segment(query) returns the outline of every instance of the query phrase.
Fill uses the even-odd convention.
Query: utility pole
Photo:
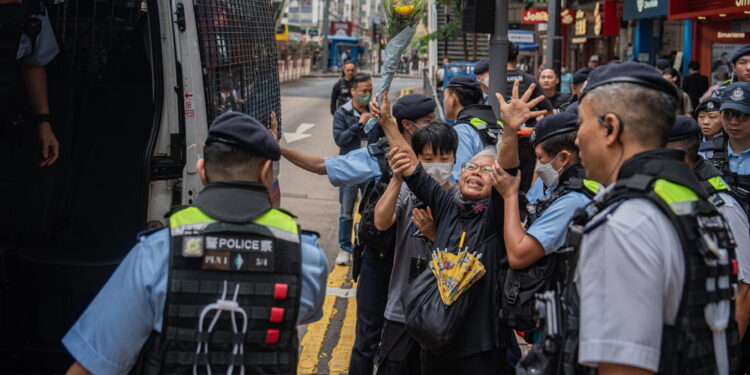
[[[435,75],[436,68],[438,64],[438,47],[436,39],[430,39],[428,43],[428,62],[429,81],[435,88],[435,82],[433,82]],[[427,5],[428,9],[428,33],[434,33],[437,29],[437,16],[436,1],[428,1]]]
[[[494,30],[490,44],[490,92],[495,93],[506,94],[507,78],[507,64],[509,40],[508,37],[508,0],[495,0],[495,9]],[[496,96],[491,94],[489,97],[490,103],[499,119],[500,117],[500,108]]]
[[[328,71],[329,59],[329,46],[328,35],[330,22],[329,19],[329,14],[330,0],[324,0],[323,18],[321,30],[320,35],[322,36],[322,40],[323,46],[321,60],[322,65],[321,67],[321,71],[326,72]]]
[[[561,66],[562,42],[561,29],[560,31],[561,0],[548,0],[548,14],[549,18],[547,34],[545,58],[547,66],[551,67],[559,74]]]

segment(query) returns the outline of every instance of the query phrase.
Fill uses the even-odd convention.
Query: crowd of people
[[[206,373],[246,367],[257,373],[295,373],[298,344],[293,334],[296,325],[320,319],[326,266],[314,234],[299,231],[291,215],[273,206],[267,192],[274,182],[272,161],[284,157],[298,167],[325,176],[340,189],[339,247],[336,264],[350,264],[357,282],[356,331],[349,374],[640,374],[745,374],[750,364],[746,334],[750,309],[750,45],[739,49],[731,58],[733,77],[693,106],[696,91],[680,88],[674,69],[635,62],[599,64],[598,58],[571,74],[544,67],[537,77],[516,69],[518,47],[511,44],[508,53],[507,96],[489,91],[489,61],[477,63],[474,76],[456,76],[445,86],[442,105],[446,121],[436,120],[436,101],[422,94],[408,94],[391,103],[386,93],[380,105],[372,98],[372,79],[349,63],[332,93],[333,137],[341,153],[328,157],[306,154],[278,143],[274,116],[270,133],[257,120],[240,113],[223,113],[210,127],[203,158],[195,166],[206,187],[193,206],[170,213],[170,228],[144,236],[63,341],[77,361],[68,373],[123,373],[131,370]],[[359,194],[361,219],[352,244],[352,217]],[[497,115],[486,102],[493,94],[501,105]],[[363,124],[376,117],[379,124],[368,132]],[[570,94],[557,86],[570,81]],[[532,346],[522,355],[520,340]]]

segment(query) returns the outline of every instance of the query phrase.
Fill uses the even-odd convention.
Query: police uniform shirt
[[[542,246],[546,254],[550,254],[558,250],[564,245],[567,234],[568,223],[578,208],[586,206],[591,200],[584,194],[576,191],[572,191],[559,196],[542,214],[531,226],[527,231],[527,234],[535,238]],[[557,187],[557,185],[547,189],[545,196],[549,198]]]
[[[617,206],[612,206],[595,216],[588,224],[589,228],[603,222],[585,235],[582,243],[576,278],[576,283],[581,299],[579,362],[585,365],[600,363],[617,363],[657,372],[659,364],[663,324],[674,324],[678,311],[683,285],[685,266],[678,235],[667,217],[651,202],[645,199],[630,199]]]
[[[545,196],[545,191],[544,187],[543,182],[541,178],[537,178],[532,184],[528,190],[525,195],[526,198],[529,203],[536,203]]]
[[[484,150],[484,145],[478,132],[474,129],[472,125],[465,123],[461,123],[454,125],[453,130],[455,130],[458,136],[458,146],[456,154],[456,161],[453,168],[452,182],[456,182],[461,174],[462,168],[462,164],[471,160],[475,155]]]
[[[731,144],[727,143],[727,151],[729,164],[729,168],[731,171],[741,175],[746,175],[750,174],[750,148],[738,154],[732,149]]]
[[[724,216],[736,242],[736,256],[739,267],[738,278],[748,284],[750,284],[750,222],[747,215],[737,200],[727,193],[722,192],[718,192],[718,196],[724,203],[717,206],[718,211]]]
[[[136,362],[137,357],[152,331],[161,332],[163,309],[165,304],[169,250],[169,229],[164,229],[147,236],[143,236],[126,257],[102,289],[62,340],[63,344],[69,352],[84,368],[97,375],[127,373]],[[324,300],[328,266],[326,257],[316,244],[316,237],[303,234],[301,244],[302,263],[301,278],[301,298],[297,324],[309,323],[322,318],[322,304]]]
[[[22,61],[27,64],[38,66],[46,66],[59,52],[59,48],[48,16],[45,9],[45,15],[31,15],[41,20],[41,29],[39,34],[36,39],[34,47],[29,36],[24,33],[21,37],[17,54],[17,59]]]
[[[370,154],[368,146],[353,150],[346,154],[333,157],[325,158],[325,169],[330,182],[334,186],[338,186],[361,184],[381,178],[381,172],[376,157]]]

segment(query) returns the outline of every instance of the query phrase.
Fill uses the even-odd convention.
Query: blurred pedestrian
[[[692,106],[695,107],[700,103],[700,96],[708,90],[709,86],[709,78],[699,73],[700,65],[697,61],[690,61],[688,65],[690,74],[684,77],[682,84],[682,88],[690,97]]]
[[[600,64],[600,57],[597,55],[592,55],[589,60],[588,65],[589,68],[593,69],[597,68]]]
[[[672,83],[678,88],[679,94],[681,98],[680,105],[677,110],[677,114],[680,115],[690,114],[693,112],[693,108],[690,96],[685,92],[679,89],[680,85],[680,75],[674,68],[668,67],[662,71],[662,74],[665,79]]]
[[[560,88],[560,92],[563,94],[572,94],[571,86],[572,82],[573,75],[568,71],[566,67],[562,67],[561,69],[561,73],[560,80],[561,81]]]
[[[342,64],[342,71],[343,77],[338,80],[334,86],[332,91],[330,105],[330,111],[332,116],[336,111],[336,110],[350,100],[352,96],[350,90],[351,90],[352,78],[356,73],[357,67],[353,61],[344,61]]]
[[[540,85],[547,100],[549,100],[554,109],[558,109],[570,99],[569,95],[563,94],[556,89],[560,83],[560,80],[555,70],[550,67],[543,67],[540,73],[539,79]]]

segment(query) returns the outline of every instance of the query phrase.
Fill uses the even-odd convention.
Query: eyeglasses
[[[462,165],[462,169],[467,169],[471,171],[475,171],[479,169],[480,170],[485,173],[492,173],[493,170],[491,166],[488,165],[480,166],[472,162],[464,162]]]
[[[737,118],[739,122],[744,122],[750,115],[747,114],[743,112],[726,110],[722,112],[722,119],[725,121],[730,121],[735,118]]]

